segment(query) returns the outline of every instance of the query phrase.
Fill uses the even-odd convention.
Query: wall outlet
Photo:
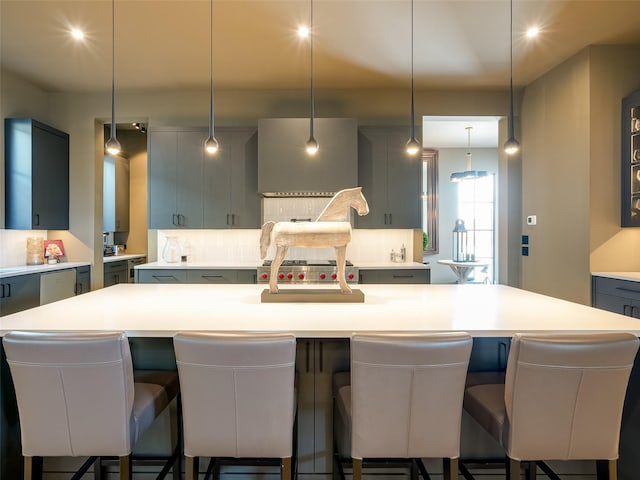
[[[522,246],[522,256],[529,256],[529,247],[527,246]]]
[[[537,223],[537,216],[535,215],[528,215],[526,219],[527,225],[536,225]]]

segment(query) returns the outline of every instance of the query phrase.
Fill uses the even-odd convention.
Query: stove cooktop
[[[286,267],[293,266],[335,266],[337,261],[333,260],[321,261],[314,260],[284,260],[280,266]],[[266,260],[263,262],[263,266],[271,266],[272,262],[271,260]],[[346,260],[346,266],[353,266],[353,262]]]

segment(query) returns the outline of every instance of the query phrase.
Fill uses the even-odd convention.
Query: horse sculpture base
[[[341,290],[331,289],[280,289],[278,293],[271,293],[268,289],[264,289],[261,295],[261,302],[264,303],[364,303],[364,293],[358,289],[352,289],[350,294],[344,294]]]

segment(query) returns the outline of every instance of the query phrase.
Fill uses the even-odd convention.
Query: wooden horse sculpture
[[[317,248],[334,247],[336,254],[337,277],[342,293],[352,293],[345,279],[346,248],[351,239],[351,224],[347,221],[350,208],[354,208],[360,216],[368,214],[369,208],[361,187],[355,187],[337,192],[319,216],[315,222],[267,222],[262,226],[260,242],[261,258],[265,258],[269,245],[273,242],[277,249],[271,267],[269,286],[270,293],[278,293],[277,272],[287,253],[288,247],[295,246],[310,248]]]

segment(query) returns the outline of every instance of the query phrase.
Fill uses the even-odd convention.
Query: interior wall
[[[523,219],[523,233],[529,235],[529,256],[522,258],[522,288],[590,305],[589,236],[590,175],[589,170],[590,144],[589,106],[590,95],[589,50],[584,50],[527,86],[522,100],[522,202],[523,216],[537,215],[537,225],[529,227]]]
[[[458,217],[457,210],[457,198],[458,184],[449,181],[451,173],[458,171],[465,171],[467,148],[444,148],[438,150],[439,154],[438,161],[438,182],[439,210],[438,214],[439,254],[424,255],[424,260],[430,263],[431,269],[431,283],[454,283],[457,279],[449,266],[437,264],[438,260],[452,259],[452,233],[455,221]],[[496,182],[499,182],[499,170],[498,151],[494,148],[471,148],[473,169],[486,171],[497,174]],[[499,251],[498,236],[496,231],[496,249]],[[498,251],[496,251],[496,259],[498,259]]]
[[[590,170],[591,174],[590,187],[591,194],[590,213],[591,230],[590,235],[590,259],[591,271],[640,271],[640,228],[621,228],[620,223],[621,201],[621,99],[640,87],[640,46],[628,47],[595,46],[590,48],[590,82],[591,86],[590,99],[591,161]]]

